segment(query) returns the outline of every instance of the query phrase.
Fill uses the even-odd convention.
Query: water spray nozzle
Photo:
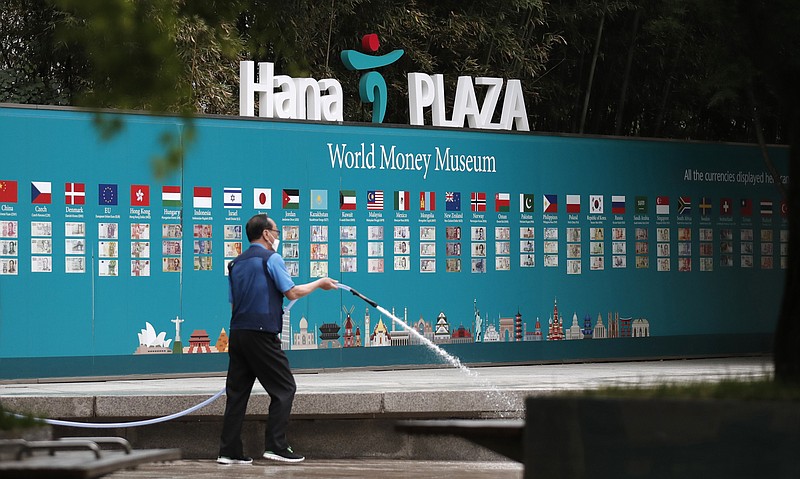
[[[360,298],[366,302],[371,306],[378,309],[378,303],[366,297],[360,293],[356,290],[349,286],[341,283],[337,283],[337,288],[345,290],[350,292],[354,295]]]

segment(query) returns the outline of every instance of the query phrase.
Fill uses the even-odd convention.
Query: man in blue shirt
[[[336,288],[336,281],[326,277],[306,284],[294,285],[282,258],[277,252],[279,244],[279,232],[275,222],[264,214],[252,216],[246,226],[246,233],[251,246],[229,264],[229,295],[232,308],[228,351],[229,366],[226,384],[227,400],[217,462],[221,464],[251,464],[253,459],[244,455],[241,432],[248,401],[255,379],[259,381],[271,398],[265,437],[264,458],[287,462],[300,462],[305,458],[293,452],[286,439],[286,433],[296,386],[287,358],[281,349],[282,305],[284,297],[294,300],[305,296],[317,289],[330,290]]]

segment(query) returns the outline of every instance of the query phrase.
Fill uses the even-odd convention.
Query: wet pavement
[[[365,459],[351,460],[307,460],[298,464],[276,464],[261,460],[245,466],[224,466],[208,460],[188,460],[165,463],[143,465],[134,470],[119,471],[105,477],[109,479],[176,479],[180,478],[215,479],[222,477],[251,478],[262,477],[277,477],[285,479],[362,478],[396,479],[403,478],[428,479],[442,479],[448,477],[457,477],[461,479],[519,479],[523,477],[523,464],[512,462],[465,462]]]

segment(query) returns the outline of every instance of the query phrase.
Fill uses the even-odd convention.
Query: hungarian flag
[[[85,204],[85,183],[65,183],[65,204],[72,205]]]
[[[131,193],[131,206],[150,206],[150,194],[148,185],[131,185],[130,191]]]
[[[181,186],[162,186],[162,206],[167,207],[182,207]]]
[[[509,212],[510,208],[510,193],[496,193],[495,198],[495,206],[496,212]]]

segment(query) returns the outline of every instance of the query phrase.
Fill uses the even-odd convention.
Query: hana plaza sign
[[[408,86],[409,124],[414,125],[425,125],[425,110],[430,107],[432,126],[462,128],[466,124],[471,128],[484,129],[529,131],[529,127],[521,82],[516,78],[504,82],[504,78],[458,76],[451,118],[446,118],[444,78],[441,74],[430,75],[416,72],[407,74]],[[258,95],[258,116],[267,118],[296,119],[337,122],[343,121],[344,92],[340,82],[336,79],[293,78],[287,75],[276,75],[272,62],[258,62],[258,82],[254,61],[241,61],[240,66],[240,116],[255,116],[256,94]],[[372,123],[382,123],[387,106],[387,87],[384,77],[375,69],[395,63],[404,54],[402,49],[378,56],[345,49],[339,56],[347,69],[366,72],[360,77],[359,94],[362,102],[373,104]],[[362,48],[369,53],[377,53],[379,42],[376,33],[362,37]],[[502,96],[499,122],[491,121],[497,110],[504,84],[505,92]],[[475,86],[486,89],[483,101],[479,103]]]

